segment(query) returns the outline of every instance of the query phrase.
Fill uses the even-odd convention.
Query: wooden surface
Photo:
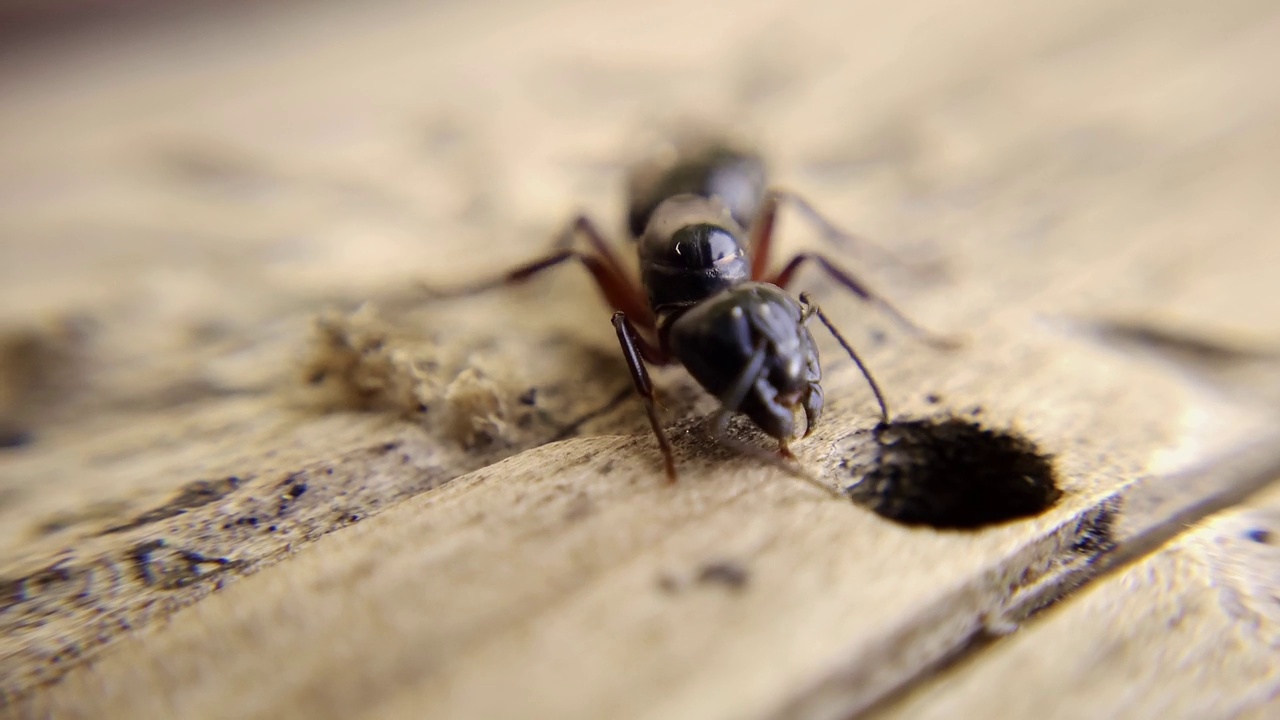
[[[970,662],[923,688],[878,717],[922,718],[997,717],[1089,718],[1103,716],[1186,718],[1228,717],[1263,708],[1280,693],[1280,667],[1275,663],[1280,630],[1276,590],[1280,559],[1275,547],[1278,494],[1274,488],[1246,507],[1218,514],[1147,558],[1096,584],[1005,643],[996,643]]]
[[[0,76],[0,431],[14,447],[0,451],[0,692],[5,713],[84,717],[848,717],[862,712],[907,717],[1056,698],[1056,713],[1209,716],[1261,711],[1275,687],[1267,596],[1277,588],[1265,544],[1239,537],[1275,500],[1229,509],[1278,476],[1280,149],[1280,17],[1269,2],[1079,3],[1054,8],[994,0],[965,7],[911,1],[888,8],[824,2],[612,6],[563,0],[541,4],[266,8],[168,21],[11,55]],[[780,180],[844,223],[917,263],[914,272],[840,253],[922,324],[966,337],[962,351],[935,352],[812,274],[802,278],[867,358],[901,417],[954,413],[1022,433],[1054,455],[1065,497],[1044,516],[969,533],[903,526],[713,446],[698,424],[716,406],[678,372],[659,373],[684,478],[669,488],[603,311],[578,271],[469,301],[422,302],[415,283],[458,281],[533,256],[578,208],[619,227],[622,164],[650,127],[685,118],[728,125],[761,145]],[[855,369],[823,338],[829,416],[795,451],[829,482],[851,482],[840,462],[866,444],[874,406]],[[822,243],[788,215],[782,244],[792,251]],[[1024,634],[993,642],[1054,601]],[[1189,618],[1173,633],[1156,627],[1180,611]]]

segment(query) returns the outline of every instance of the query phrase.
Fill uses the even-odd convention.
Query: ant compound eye
[[[673,234],[670,241],[667,260],[671,265],[693,269],[708,267],[724,259],[741,255],[741,247],[737,238],[724,228],[708,224],[698,224],[682,227]]]

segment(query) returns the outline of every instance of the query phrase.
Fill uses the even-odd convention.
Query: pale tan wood
[[[14,334],[61,338],[45,315],[95,320],[77,367],[88,386],[11,414],[40,433],[34,446],[0,460],[0,544],[6,595],[0,673],[5,692],[28,691],[74,667],[64,683],[29,699],[72,715],[394,715],[409,708],[456,715],[716,717],[848,714],[912,680],[990,625],[1001,629],[1078,577],[1104,543],[1121,496],[1268,434],[1267,393],[1241,393],[1239,375],[1271,379],[1268,339],[1278,336],[1279,211],[1273,205],[1280,95],[1265,68],[1275,66],[1274,11],[1266,2],[1042,6],[990,1],[980,11],[909,2],[865,13],[825,1],[783,8],[758,1],[727,15],[707,7],[617,10],[588,4],[324,11],[302,17],[286,7],[228,28],[235,46],[195,24],[148,30],[180,50],[155,63],[148,44],[119,40],[6,69],[2,188],[25,203],[3,219],[0,307]],[[620,141],[647,111],[743,121],[778,165],[780,177],[845,222],[905,254],[941,256],[948,272],[932,279],[866,265],[877,284],[922,322],[967,336],[965,351],[939,355],[891,332],[885,345],[864,340],[885,322],[811,277],[807,281],[862,349],[902,414],[981,406],[989,423],[1017,426],[1058,456],[1068,497],[1046,517],[972,535],[904,529],[720,452],[690,430],[713,405],[672,372],[661,375],[678,425],[684,482],[667,489],[634,400],[585,425],[585,438],[524,453],[628,385],[605,319],[585,282],[571,272],[531,288],[443,307],[414,305],[415,279],[457,280],[531,255],[575,206],[616,213]],[[1185,328],[1259,360],[1192,363],[1127,356],[1088,327],[1098,318]],[[795,448],[812,468],[833,468],[835,448],[872,421],[865,386],[825,343],[831,412],[818,434]],[[306,387],[303,378],[347,339],[369,351],[355,369],[329,362],[330,372],[389,400],[368,412],[330,411],[342,398]],[[315,315],[332,303],[371,298],[382,310],[335,321],[339,341],[308,350]],[[1214,492],[1209,486],[1148,507],[1133,520],[1155,526]],[[695,581],[709,565],[741,566],[747,583]],[[161,625],[153,621],[225,584],[230,585]],[[803,246],[802,227],[787,221],[788,246]],[[535,410],[518,401],[530,385],[540,389]]]
[[[1234,716],[1233,720],[1265,720],[1276,716],[1280,710],[1280,695],[1275,695],[1268,700],[1256,706],[1246,709]]]
[[[1266,707],[1280,690],[1280,602],[1280,554],[1274,540],[1280,535],[1280,493],[1273,489],[1241,508],[1217,514],[1147,558],[1102,581],[958,669],[921,688],[875,718],[1032,717],[1058,719],[1099,717],[1228,718],[1251,712],[1267,718]]]

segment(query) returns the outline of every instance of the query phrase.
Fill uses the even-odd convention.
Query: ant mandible
[[[620,346],[662,452],[667,478],[674,483],[677,474],[672,447],[660,421],[654,390],[646,365],[681,365],[722,404],[709,423],[715,439],[741,452],[797,471],[788,443],[795,437],[795,413],[803,408],[808,437],[821,417],[824,399],[817,346],[806,324],[816,315],[861,370],[879,405],[882,422],[888,422],[889,412],[882,392],[866,365],[807,292],[795,299],[785,291],[803,264],[814,262],[836,282],[865,301],[876,304],[904,328],[936,345],[953,344],[921,329],[881,297],[822,254],[798,253],[775,274],[768,269],[776,215],[783,201],[793,206],[834,240],[852,241],[798,195],[768,186],[761,156],[723,142],[704,140],[666,158],[634,165],[628,180],[628,228],[638,244],[640,279],[636,283],[593,221],[579,214],[561,235],[555,252],[487,281],[435,296],[464,295],[522,282],[573,260],[585,266],[614,313],[612,320]],[[777,455],[737,441],[725,432],[732,414],[742,413],[780,445]],[[578,237],[588,241],[589,253],[571,248]]]

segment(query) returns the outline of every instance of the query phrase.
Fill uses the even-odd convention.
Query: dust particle
[[[90,354],[95,327],[91,320],[81,317],[63,317],[28,326],[0,328],[0,447],[19,447],[30,443],[39,424],[88,389],[93,372]]]
[[[699,572],[697,579],[699,583],[708,584],[718,584],[734,591],[739,591],[745,588],[749,579],[749,572],[740,564],[729,561],[718,561],[705,564]]]
[[[660,590],[665,593],[676,593],[680,588],[680,583],[677,578],[669,574],[664,573],[657,578],[657,585]]]

